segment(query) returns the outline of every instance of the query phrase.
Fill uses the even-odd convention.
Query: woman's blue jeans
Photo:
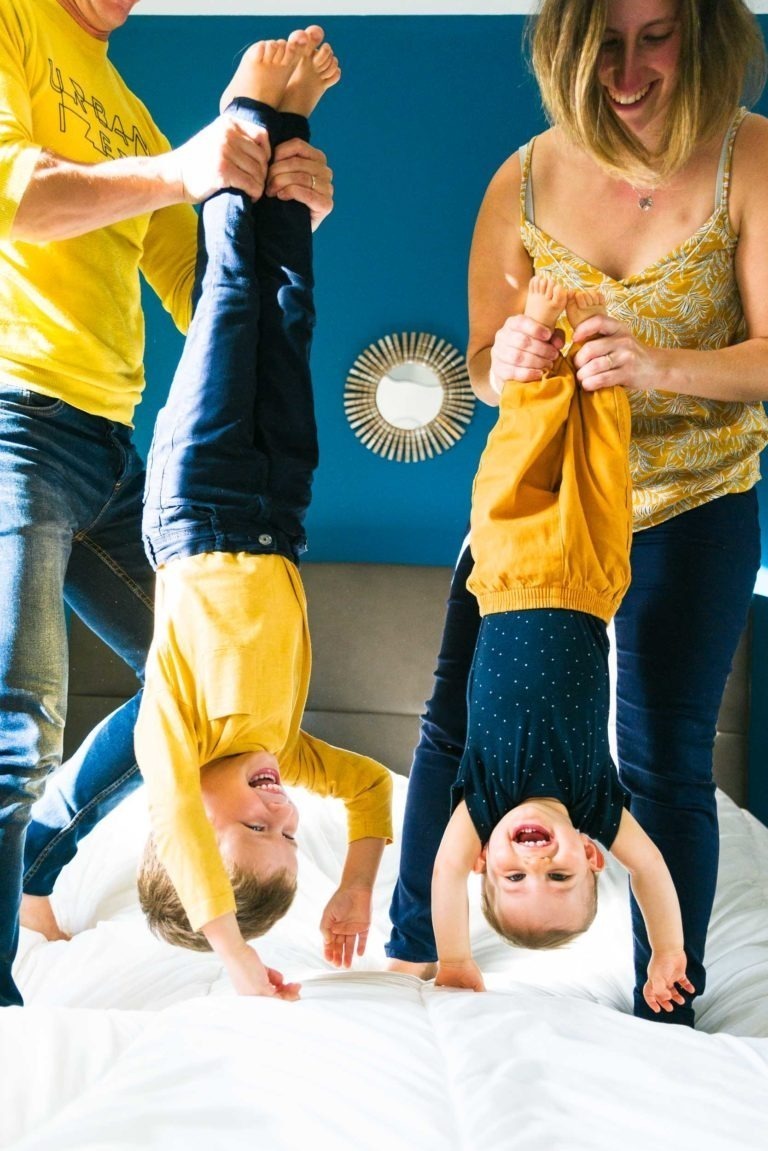
[[[631,794],[631,811],[662,850],[676,886],[681,905],[690,978],[699,995],[705,987],[704,949],[716,882],[719,844],[712,753],[720,702],[737,643],[747,617],[760,560],[760,538],[755,490],[715,500],[634,535],[632,547],[632,583],[615,620],[617,659],[617,735],[620,777]],[[399,875],[390,910],[393,927],[386,954],[411,962],[431,962],[437,959],[430,915],[430,882],[435,854],[450,813],[450,788],[458,768],[466,731],[466,685],[480,622],[475,599],[464,586],[473,561],[465,546],[454,576],[432,694],[425,713],[409,779]],[[689,1003],[670,1014],[653,1015],[641,996],[650,952],[643,920],[634,901],[632,907],[635,960],[635,1013],[646,1018],[693,1025],[693,1010]]]
[[[60,868],[74,853],[79,835],[110,805],[112,796],[121,797],[139,783],[133,748],[133,724],[138,704],[132,700],[107,719],[73,759],[50,779],[46,797],[39,800],[47,777],[60,763],[66,711],[68,670],[65,602],[141,676],[152,632],[153,574],[143,553],[140,536],[143,466],[131,441],[130,430],[23,388],[0,386],[0,707],[0,1006],[22,1002],[10,972],[18,940],[18,915],[27,827],[34,801],[38,838],[27,843],[28,859],[34,860],[28,890],[47,895]]]

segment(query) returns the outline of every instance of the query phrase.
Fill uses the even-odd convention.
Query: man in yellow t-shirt
[[[3,713],[0,767],[0,1006],[22,1002],[12,977],[25,846],[30,901],[26,923],[55,931],[49,916],[36,919],[34,904],[46,906],[56,872],[74,852],[78,837],[138,780],[131,737],[138,704],[133,700],[106,722],[50,788],[36,825],[49,838],[31,843],[26,831],[32,805],[61,756],[67,670],[64,600],[141,675],[151,635],[153,575],[140,546],[143,469],[132,442],[132,415],[144,385],[140,277],[144,276],[180,328],[188,325],[196,252],[194,203],[231,184],[253,197],[277,183],[312,206],[316,223],[331,208],[330,177],[322,154],[297,141],[274,154],[269,172],[267,154],[252,126],[224,114],[174,151],[139,100],[128,89],[106,55],[110,33],[127,19],[137,0],[0,0],[0,405],[0,707]]]
[[[143,699],[136,728],[136,753],[148,792],[152,835],[148,868],[140,877],[140,896],[155,931],[175,943],[217,951],[239,993],[294,998],[299,990],[264,965],[245,939],[262,934],[287,908],[295,888],[297,812],[283,784],[295,784],[345,801],[349,846],[339,886],[320,918],[327,960],[346,967],[365,947],[370,922],[372,891],[383,848],[391,838],[391,775],[382,765],[311,738],[300,729],[310,677],[310,645],[304,592],[297,565],[306,546],[304,524],[318,454],[309,355],[314,318],[310,216],[304,205],[267,196],[252,203],[240,193],[224,192],[206,201],[201,211],[199,298],[167,404],[157,419],[148,468],[143,524],[145,544],[157,572],[157,611]],[[316,46],[303,33],[249,49],[235,77],[232,114],[260,127],[272,150],[287,138],[308,139],[308,115],[321,95],[341,75],[329,45]]]

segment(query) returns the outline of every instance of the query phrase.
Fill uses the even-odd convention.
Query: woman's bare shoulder
[[[751,205],[758,203],[764,208],[768,200],[768,186],[765,179],[765,172],[768,165],[768,118],[757,113],[749,113],[738,128],[734,144],[730,201],[731,216],[738,225],[743,212],[749,213]]]
[[[516,198],[519,193],[523,174],[520,154],[520,150],[516,149],[497,169],[489,184],[487,194],[491,199],[506,202],[516,202]],[[535,142],[537,162],[540,154],[545,157],[549,155],[552,149],[551,135],[554,130],[550,129],[534,137],[530,143]]]
[[[734,146],[733,160],[734,168],[738,165],[746,170],[752,168],[764,172],[766,160],[768,156],[768,118],[760,114],[754,113],[748,113],[744,118],[737,131]]]

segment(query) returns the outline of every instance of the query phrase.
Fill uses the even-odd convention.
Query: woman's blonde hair
[[[626,129],[606,101],[597,75],[608,10],[608,0],[541,0],[538,14],[530,19],[526,32],[530,58],[548,118],[609,172],[624,177],[662,179],[683,167],[699,143],[723,135],[741,101],[751,104],[759,97],[766,79],[766,48],[757,20],[743,0],[678,0],[677,16],[682,31],[678,81],[668,111],[664,142],[660,150],[652,154]]]

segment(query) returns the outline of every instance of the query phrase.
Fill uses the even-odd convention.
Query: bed
[[[318,925],[320,910],[335,885],[344,851],[344,814],[337,804],[295,791],[301,813],[300,888],[293,910],[259,945],[266,962],[303,983],[302,999],[294,1004],[236,998],[215,957],[184,952],[152,938],[143,923],[134,891],[134,871],[147,826],[143,792],[138,790],[97,828],[57,885],[53,899],[63,928],[75,933],[70,943],[52,943],[23,930],[16,973],[28,1006],[0,1013],[0,1146],[14,1151],[233,1148],[291,1151],[307,1147],[399,1151],[638,1150],[765,1151],[768,1138],[768,829],[720,790],[722,862],[708,950],[710,984],[698,1010],[697,1032],[636,1020],[630,1016],[631,940],[625,881],[620,869],[609,861],[595,926],[566,950],[533,954],[508,948],[485,927],[472,890],[472,940],[490,990],[485,994],[436,990],[432,984],[383,970],[389,898],[397,870],[397,843],[387,849],[376,892],[374,922],[367,953],[351,972],[336,973],[322,961]],[[357,710],[338,709],[338,727],[397,751],[428,690],[448,574],[435,569],[347,570],[344,564],[307,577],[317,653],[310,722],[330,735],[338,702],[356,681]],[[366,698],[359,660],[383,667],[397,697]],[[367,645],[342,647],[322,609],[351,629],[368,620]],[[402,644],[415,651],[408,625],[428,628],[418,658],[402,656]],[[395,823],[401,823],[407,780],[395,773]]]

